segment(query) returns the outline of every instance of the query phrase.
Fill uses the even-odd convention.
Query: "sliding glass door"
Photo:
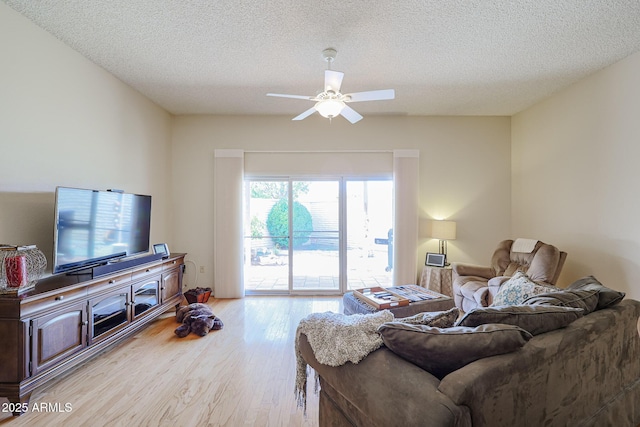
[[[293,291],[309,291],[340,292],[340,218],[339,181],[330,181],[292,181],[293,188],[300,188],[306,191],[297,191],[293,193],[292,228],[292,257]]]
[[[347,201],[346,210],[347,242],[346,246],[348,291],[364,287],[381,286],[391,286],[392,282],[393,256],[393,233],[392,229],[393,219],[393,189],[391,180],[348,180],[346,184],[346,195]]]
[[[250,180],[245,182],[245,289],[247,294],[264,293],[310,293],[315,294],[342,293],[349,289],[367,286],[385,286],[391,284],[392,234],[391,230],[392,188],[391,181],[371,181],[340,179],[288,180]]]
[[[244,250],[245,256],[244,263],[245,267],[244,276],[246,293],[260,292],[275,293],[289,292],[289,258],[287,249],[289,240],[289,217],[288,213],[289,181],[245,181]],[[271,230],[268,229],[267,223],[271,224]]]

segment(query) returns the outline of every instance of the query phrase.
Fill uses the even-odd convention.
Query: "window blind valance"
[[[285,175],[290,176],[302,175],[307,176],[319,176],[382,177],[391,178],[393,173],[393,152],[353,152],[245,152],[244,161],[244,173],[246,178],[258,177],[279,176]]]

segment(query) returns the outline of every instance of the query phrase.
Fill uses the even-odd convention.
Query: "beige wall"
[[[458,222],[458,239],[449,243],[449,258],[453,261],[487,263],[497,242],[510,236],[510,117],[391,117],[369,116],[355,126],[339,118],[332,122],[315,115],[301,122],[292,122],[290,117],[278,116],[180,116],[173,119],[173,185],[175,246],[190,253],[190,259],[206,269],[204,275],[200,275],[198,286],[210,286],[213,282],[214,149],[233,148],[248,150],[300,151],[327,150],[375,150],[420,149],[420,183],[421,231],[427,229],[428,218],[449,218]],[[423,264],[426,251],[437,251],[437,242],[422,235],[416,257]]]
[[[512,118],[512,220],[514,234],[542,239],[555,244],[569,253],[560,283],[565,285],[583,276],[592,274],[606,285],[627,292],[629,298],[640,299],[640,201],[637,196],[640,179],[640,115],[640,52],[583,80]]]
[[[23,244],[36,244],[46,252],[50,268],[53,233],[54,190],[57,185],[100,189],[115,188],[153,196],[152,242],[170,241],[170,183],[171,179],[170,156],[170,115],[144,97],[44,31],[0,1],[0,3],[0,115],[0,242]]]

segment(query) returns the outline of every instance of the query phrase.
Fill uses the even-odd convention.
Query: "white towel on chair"
[[[530,253],[534,250],[538,240],[532,239],[519,238],[514,241],[511,250],[512,252],[525,253]]]

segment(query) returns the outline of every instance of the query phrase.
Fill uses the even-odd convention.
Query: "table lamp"
[[[447,250],[447,240],[456,240],[456,222],[452,221],[440,220],[434,220],[432,223],[432,230],[431,237],[439,240],[439,253],[445,255],[445,262],[447,266],[449,262],[446,262]]]

